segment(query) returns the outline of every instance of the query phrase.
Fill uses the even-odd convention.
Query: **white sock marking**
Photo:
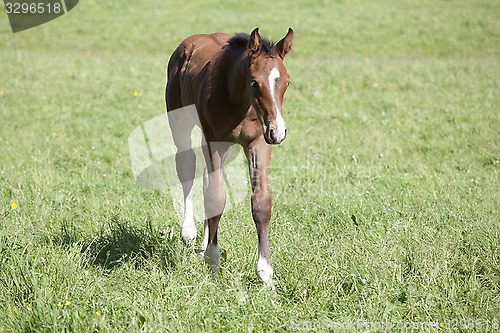
[[[207,223],[204,227],[203,241],[202,242],[201,246],[201,250],[204,251],[207,249],[209,237],[209,227]]]
[[[273,269],[271,265],[269,264],[268,260],[260,255],[260,250],[259,252],[259,258],[256,267],[256,272],[259,278],[267,285],[272,285],[272,279]]]
[[[186,197],[184,201],[185,205],[184,215],[184,219],[181,230],[181,236],[184,242],[187,243],[194,242],[196,238],[197,234],[196,226],[195,226],[193,213],[192,192],[192,187],[190,193]]]

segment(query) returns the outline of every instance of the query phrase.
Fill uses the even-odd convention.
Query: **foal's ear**
[[[256,56],[260,53],[262,45],[262,41],[259,32],[258,33],[259,28],[255,28],[250,35],[248,43],[248,49],[251,55]]]
[[[290,27],[285,37],[276,44],[273,49],[273,53],[277,55],[281,58],[283,59],[287,53],[288,54],[292,49],[292,47],[294,35],[293,31]]]

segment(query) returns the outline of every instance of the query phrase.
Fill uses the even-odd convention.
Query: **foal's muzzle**
[[[285,140],[287,131],[285,128],[284,133],[284,135],[280,136],[278,131],[270,127],[269,126],[267,130],[264,134],[264,138],[267,144],[280,144]]]

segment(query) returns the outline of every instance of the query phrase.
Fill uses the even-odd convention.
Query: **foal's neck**
[[[249,98],[247,89],[247,85],[248,65],[249,61],[245,53],[244,53],[231,60],[230,68],[227,72],[227,80],[229,96],[233,105],[237,110],[234,110],[243,115],[246,113],[251,104]]]

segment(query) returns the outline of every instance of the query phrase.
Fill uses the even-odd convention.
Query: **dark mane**
[[[230,47],[235,49],[240,48],[246,48],[250,37],[249,34],[243,33],[237,33],[231,38],[230,38],[228,42]],[[267,39],[266,38],[262,38],[262,52],[264,52],[268,54],[270,54],[275,44],[274,42]]]

